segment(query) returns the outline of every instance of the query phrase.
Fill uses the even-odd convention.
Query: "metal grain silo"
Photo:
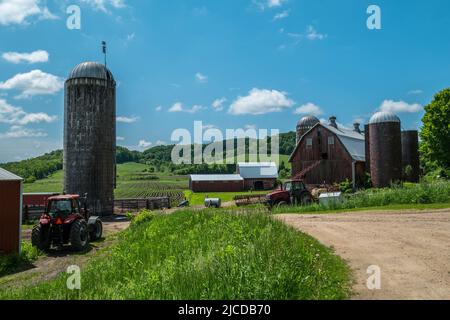
[[[113,213],[115,178],[116,136],[116,83],[112,74],[104,65],[94,62],[84,62],[75,67],[70,74],[65,84],[64,168],[64,191],[69,194],[88,194],[88,205],[91,211],[99,215],[108,215]]]
[[[306,116],[301,119],[298,123],[296,129],[296,141],[297,145],[303,135],[311,129],[318,123],[321,121],[317,118],[313,116]]]
[[[370,120],[369,125],[370,153],[371,173],[373,186],[377,188],[381,188],[390,186],[392,182],[401,181],[402,177],[402,156],[401,133],[401,120],[395,115],[388,112],[378,112]]]
[[[419,147],[419,136],[418,131],[413,130],[409,131],[402,131],[402,162],[404,177],[405,181],[415,182],[415,183],[419,182],[420,176],[420,170]],[[409,166],[411,170],[409,173],[405,169]]]

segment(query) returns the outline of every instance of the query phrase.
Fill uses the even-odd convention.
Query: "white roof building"
[[[189,179],[193,182],[208,182],[227,181],[242,181],[244,180],[240,175],[236,174],[222,174],[224,175],[218,174],[212,174],[208,175],[191,175]]]
[[[259,163],[238,163],[237,168],[237,173],[241,175],[245,179],[278,179],[279,175],[278,174],[278,168],[275,162],[261,162]]]

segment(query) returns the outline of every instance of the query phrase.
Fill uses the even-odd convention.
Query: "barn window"
[[[308,138],[307,140],[306,138],[306,143],[307,147],[312,147],[313,143],[313,139],[312,138]]]
[[[335,140],[333,136],[329,137],[328,138],[328,145],[334,145],[335,144]]]

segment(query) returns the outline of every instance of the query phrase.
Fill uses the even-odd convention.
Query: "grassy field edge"
[[[229,214],[208,210],[197,211],[183,210],[170,215],[160,215],[148,212],[141,214],[127,231],[120,234],[118,243],[104,256],[95,258],[82,270],[82,290],[73,292],[66,289],[67,274],[61,274],[57,279],[32,287],[0,292],[0,299],[104,299],[109,300],[134,299],[138,300],[155,299],[183,300],[224,299],[276,299],[349,299],[352,279],[350,270],[344,261],[316,240],[262,213],[241,214]]]

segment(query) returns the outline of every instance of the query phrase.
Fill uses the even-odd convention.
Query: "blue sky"
[[[214,126],[223,130],[250,127],[265,129],[294,130],[297,120],[307,113],[313,113],[323,120],[334,114],[341,125],[351,127],[354,121],[367,121],[371,114],[380,109],[395,111],[401,118],[405,129],[419,128],[423,114],[421,106],[428,104],[436,92],[449,86],[450,64],[450,2],[443,0],[422,1],[304,0],[208,0],[70,0],[64,1],[40,0],[0,0],[0,162],[20,160],[63,147],[63,82],[72,68],[82,61],[103,61],[99,42],[108,41],[108,64],[117,81],[118,144],[139,150],[162,143],[170,143],[171,132],[179,127],[193,130],[194,120],[203,121],[205,126]],[[382,30],[369,30],[366,25],[368,15],[366,11],[370,4],[377,4],[381,10]],[[81,30],[68,30],[66,8],[73,4],[81,7]]]

